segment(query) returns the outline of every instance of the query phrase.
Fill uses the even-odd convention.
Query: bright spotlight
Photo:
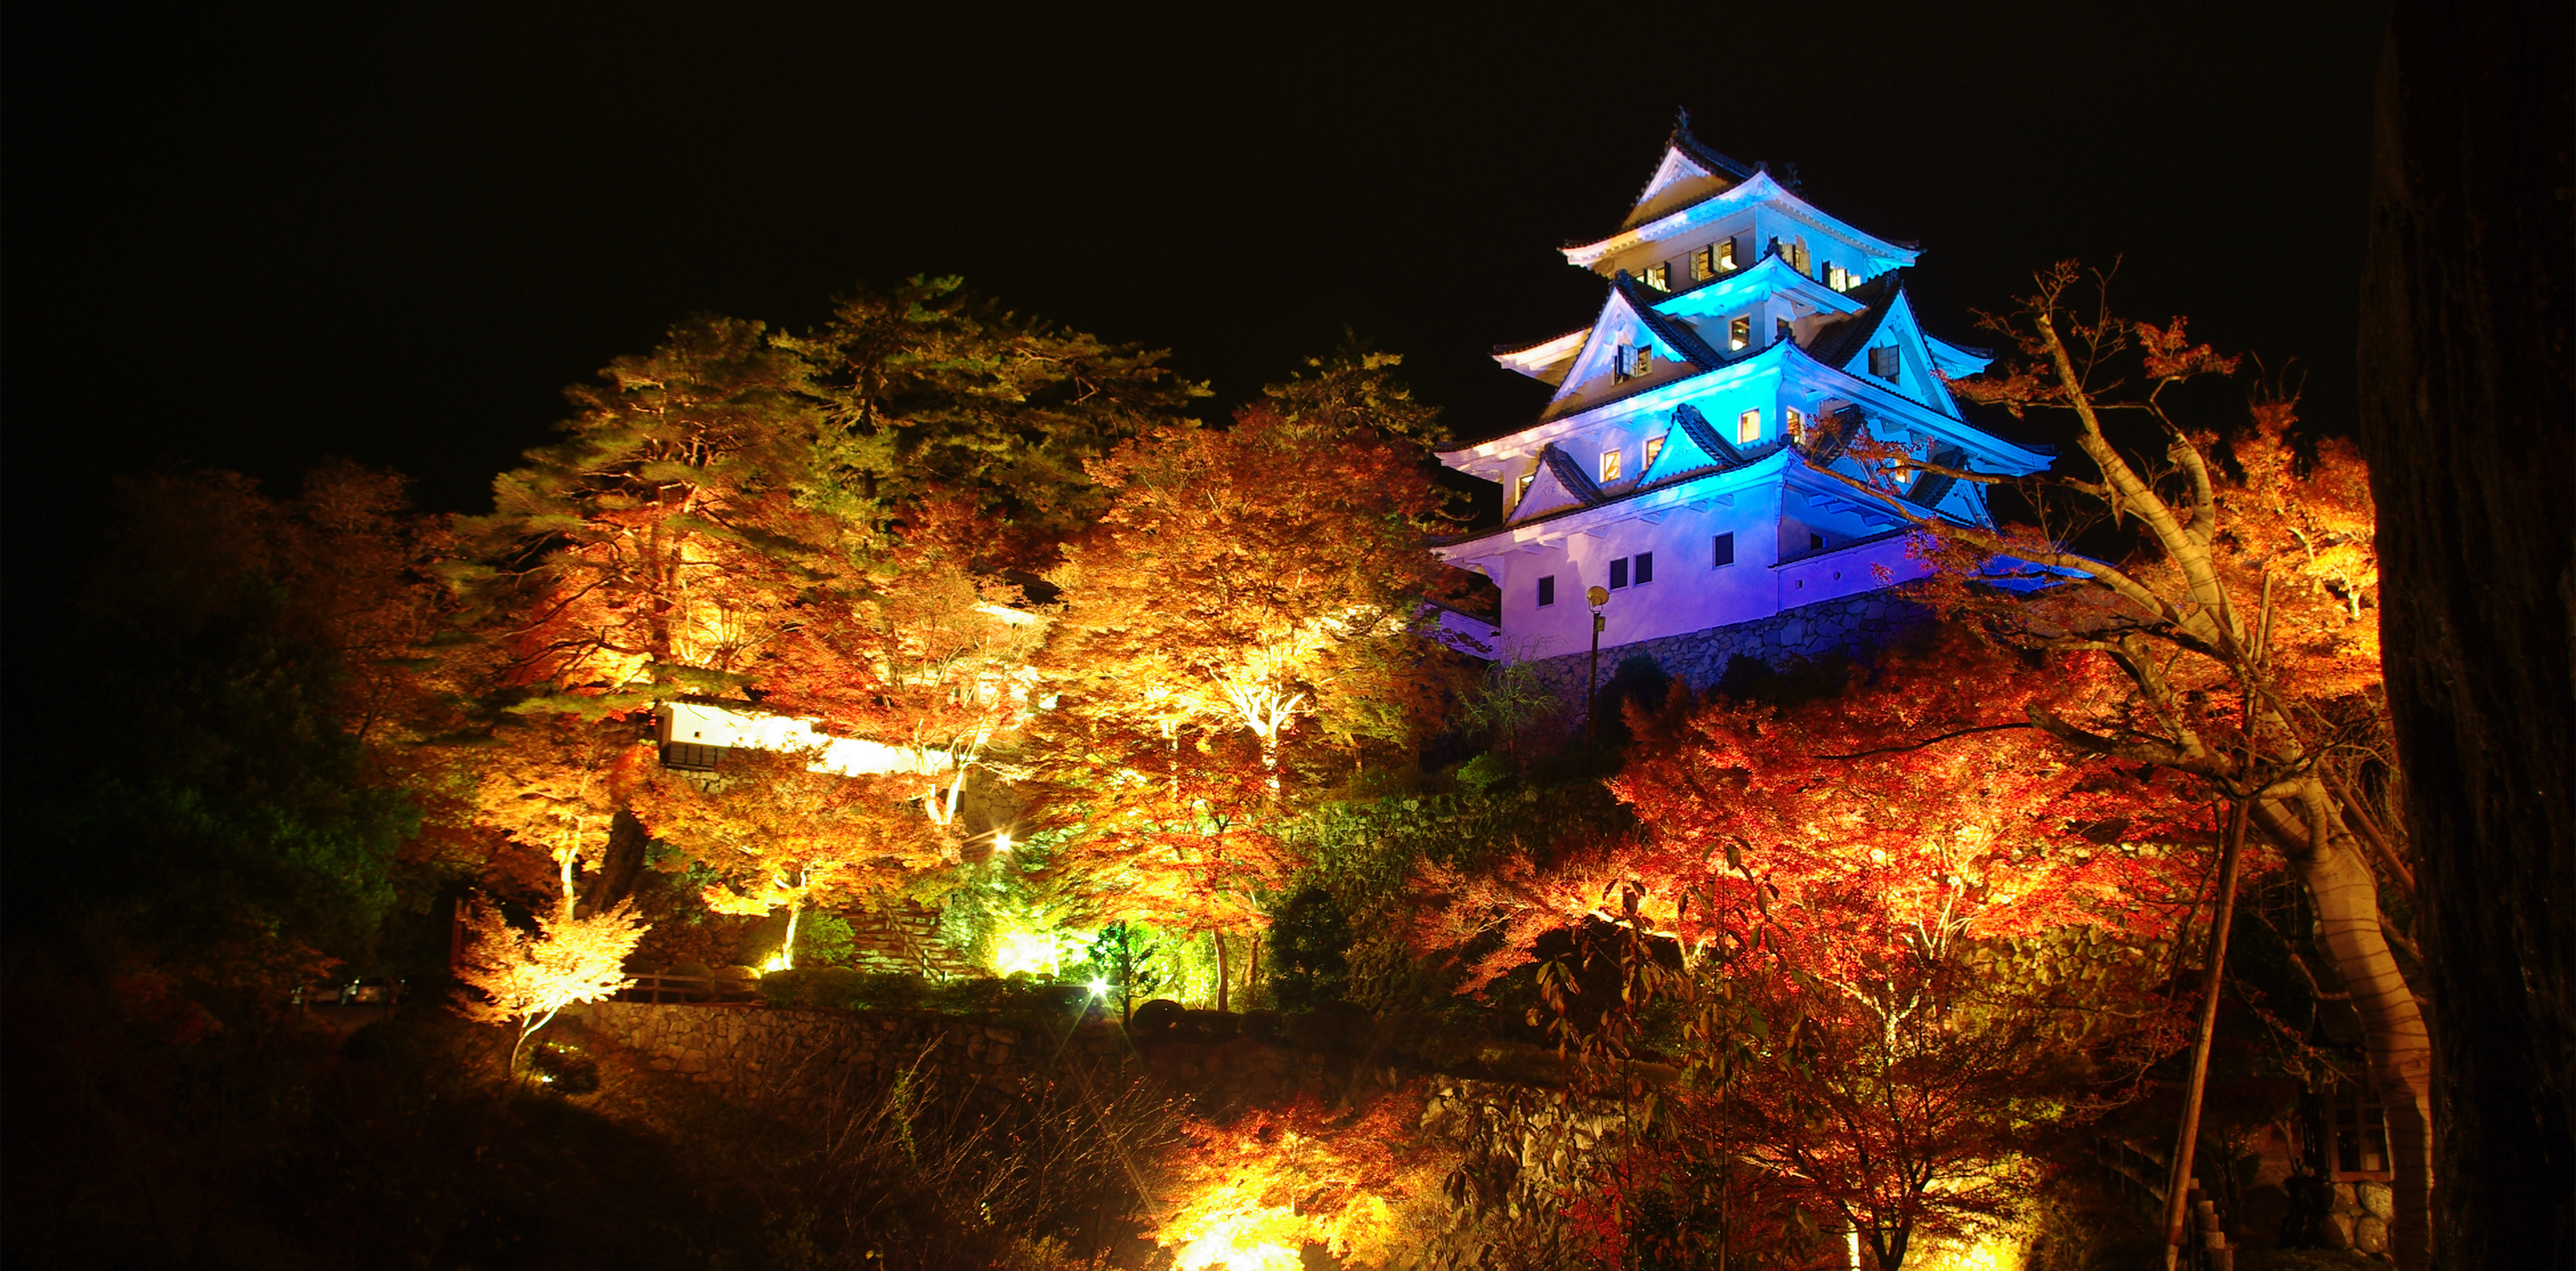
[[[1014,839],[1009,830],[995,830],[992,836],[992,841],[994,849],[997,854],[1009,853],[1013,849]]]
[[[1110,986],[1104,978],[1094,978],[1089,982],[1088,987],[1090,994],[1095,997],[1101,997],[1105,996]]]

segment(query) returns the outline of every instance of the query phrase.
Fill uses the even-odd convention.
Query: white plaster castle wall
[[[706,703],[681,702],[664,705],[656,712],[661,741],[774,751],[819,750],[814,769],[852,775],[943,772],[951,765],[948,755],[935,751],[925,755],[864,739],[833,737],[816,731],[809,721],[733,710]]]

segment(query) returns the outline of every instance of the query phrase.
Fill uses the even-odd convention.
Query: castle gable
[[[1659,453],[1639,479],[1639,489],[1742,466],[1745,457],[1707,422],[1699,410],[1685,403],[1673,409],[1671,430],[1666,433]]]
[[[1614,278],[1610,293],[1595,323],[1588,330],[1582,350],[1574,356],[1541,420],[1565,417],[1616,397],[1683,379],[1724,364],[1725,360],[1685,323],[1655,312],[1655,294],[1623,273]]]
[[[1527,488],[1523,492],[1509,519],[1516,523],[1577,507],[1594,506],[1602,501],[1601,490],[1579,463],[1552,442],[1541,449]]]
[[[1930,339],[1921,328],[1904,289],[1901,273],[1892,273],[1867,285],[1876,292],[1863,312],[1818,328],[1805,343],[1805,350],[1814,360],[1889,390],[1956,420],[1961,416],[1941,376],[1953,365],[1964,368],[1972,363],[1966,351]]]
[[[1619,228],[1625,231],[1723,192],[1753,174],[1750,168],[1704,145],[1690,134],[1686,113],[1667,141],[1659,165]]]

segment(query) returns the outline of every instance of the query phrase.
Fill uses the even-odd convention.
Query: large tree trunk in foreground
[[[2362,845],[2328,815],[2323,843],[2316,842],[2314,811],[2327,807],[2325,791],[2312,778],[2301,799],[2258,799],[2251,808],[2253,822],[2282,849],[2303,882],[2316,912],[2318,938],[2364,1026],[2365,1060],[2385,1111],[2392,1170],[2391,1252],[2401,1268],[2424,1268],[2431,1256],[2434,1167],[2432,1145],[2434,1044],[2419,1003],[2402,975],[2383,932],[2378,887]]]
[[[2562,0],[2517,5],[2402,2],[2394,12],[2382,67],[2362,322],[2361,428],[2377,505],[2387,684],[2402,757],[2434,996],[2442,1019],[2439,1053],[2441,1260],[2445,1268],[2576,1266],[2576,775],[2576,686],[2569,670],[2576,615],[2576,344],[2576,87],[2576,12]]]

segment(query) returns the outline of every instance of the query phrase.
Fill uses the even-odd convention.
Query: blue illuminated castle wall
[[[1607,238],[1563,249],[1566,260],[1605,279],[1604,300],[1590,326],[1493,355],[1504,367],[1554,386],[1550,403],[1528,426],[1440,453],[1446,466],[1502,485],[1502,525],[1435,546],[1446,562],[1482,573],[1500,590],[1500,624],[1462,631],[1508,661],[1556,661],[1589,651],[1588,588],[1604,587],[1603,668],[1637,651],[1696,681],[1733,651],[1771,659],[1855,644],[1888,607],[1877,591],[1923,574],[1899,509],[1830,475],[1861,473],[1845,449],[1860,430],[1948,468],[2017,475],[2044,469],[2050,458],[1969,425],[1941,379],[1982,371],[1988,356],[1926,333],[1904,288],[1918,248],[1872,235],[1814,207],[1763,167],[1740,164],[1697,141],[1684,120],[1626,220]],[[1927,474],[1904,488],[1908,510],[1971,525],[1988,522],[1983,485]]]

